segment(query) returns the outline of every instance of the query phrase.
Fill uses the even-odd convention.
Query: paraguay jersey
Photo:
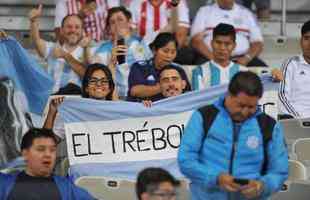
[[[128,48],[125,63],[116,66],[116,71],[115,80],[118,91],[120,97],[124,97],[127,96],[128,86],[128,78],[130,70],[131,65],[136,62],[139,61],[143,60],[147,60],[152,57],[152,53],[148,46],[138,37],[134,36],[131,36],[131,37],[125,40],[125,43]],[[107,65],[110,63],[113,45],[112,41],[109,41],[104,43],[96,50],[94,58],[91,62],[98,62]]]
[[[205,6],[200,8],[194,20],[193,24],[191,28],[191,35],[194,36],[199,33],[203,32],[205,36],[204,41],[210,50],[212,50],[211,41],[213,37],[213,29],[220,23],[225,23],[233,25],[236,31],[236,47],[232,53],[233,56],[243,55],[247,52],[250,47],[250,43],[255,42],[263,42],[263,37],[256,19],[254,15],[247,9],[235,3],[231,10],[225,10],[219,7],[217,3]]]
[[[248,69],[247,68],[236,63],[232,62],[226,67],[222,67],[213,61],[209,61],[199,66],[198,66],[193,70],[192,75],[192,84],[193,90],[199,90],[204,89],[208,87],[223,84],[227,84],[236,73],[240,71],[245,71]]]
[[[166,28],[170,21],[169,21],[172,17],[172,11],[171,13],[172,7],[170,0],[163,0],[161,4],[157,6],[152,5],[149,0],[133,0],[130,4],[129,8],[133,16],[132,18],[134,27],[138,30],[139,36],[145,40],[148,44],[152,42],[155,38],[159,32]],[[177,26],[189,27],[190,22],[189,17],[189,10],[187,4],[185,0],[181,0],[177,8]]]
[[[84,18],[84,26],[85,32],[98,42],[104,38],[105,28],[106,24],[105,23],[108,9],[115,6],[119,6],[119,0],[95,0],[97,6],[95,11]],[[78,14],[82,8],[82,7],[86,2],[86,0],[59,0],[57,4],[56,3],[55,18],[55,27],[61,27],[61,25],[62,21],[65,16],[74,14]]]

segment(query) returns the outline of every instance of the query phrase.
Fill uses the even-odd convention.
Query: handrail
[[[287,15],[287,0],[282,0],[282,12],[281,27],[281,33],[280,31],[281,36],[285,36],[287,35],[286,31]]]

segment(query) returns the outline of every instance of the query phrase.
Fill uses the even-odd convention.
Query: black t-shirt
[[[8,197],[8,200],[61,200],[61,198],[60,193],[54,180],[52,177],[33,177],[28,175],[24,172],[21,172],[17,177],[15,184],[12,189]]]

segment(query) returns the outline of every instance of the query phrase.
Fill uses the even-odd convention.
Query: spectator
[[[148,44],[151,43],[160,32],[175,32],[178,44],[181,47],[185,46],[187,40],[187,36],[190,24],[189,17],[189,10],[186,1],[184,0],[171,1],[167,0],[133,0],[130,5],[130,10],[133,15],[133,22],[136,29],[138,33]],[[173,12],[177,12],[176,19],[172,19]],[[177,4],[172,4],[173,1]],[[171,27],[175,25],[177,27]]]
[[[194,21],[193,20],[199,8],[209,3],[208,2],[207,0],[195,0],[194,4],[193,1],[189,0],[187,0],[187,4],[189,8],[190,17],[190,21]]]
[[[201,64],[207,60],[212,60],[214,57],[211,45],[212,35],[214,27],[220,23],[225,23],[233,25],[236,30],[236,47],[232,53],[233,60],[234,60],[239,64],[246,66],[267,66],[264,62],[258,58],[263,49],[263,38],[258,24],[254,16],[248,9],[244,8],[237,4],[236,4],[234,0],[218,0],[214,4],[205,6],[200,8],[196,16],[191,30],[192,40],[192,45],[201,56],[196,59],[197,64]]]
[[[195,68],[192,73],[192,86],[194,90],[198,90],[217,85],[222,84],[227,84],[230,80],[237,72],[242,71],[246,71],[249,69],[231,61],[231,55],[236,45],[236,32],[233,26],[228,24],[220,23],[214,28],[213,33],[211,44],[213,51],[213,60],[207,62]],[[283,79],[282,72],[278,69],[273,69],[271,73],[272,76],[275,81],[280,81]]]
[[[51,130],[32,128],[24,135],[21,144],[22,155],[26,161],[26,167],[25,171],[13,175],[0,173],[0,199],[4,200],[9,199],[15,199],[32,200],[36,199],[55,200],[61,199],[72,200],[84,200],[93,199],[86,191],[76,186],[66,178],[54,175],[52,173],[55,163],[56,156],[57,140]]]
[[[193,64],[193,53],[192,49],[188,47],[188,35],[190,24],[189,15],[189,11],[186,0],[142,0],[133,0],[130,5],[130,9],[133,14],[133,20],[134,26],[139,36],[145,40],[147,44],[151,43],[160,32],[169,32],[175,34],[178,45],[178,51],[176,59],[180,64]]]
[[[80,85],[81,79],[85,72],[85,68],[81,62],[83,62],[83,49],[80,45],[82,38],[83,28],[83,23],[79,16],[75,15],[69,15],[64,18],[62,22],[62,26],[60,30],[64,36],[64,42],[62,46],[56,43],[44,41],[40,36],[39,29],[39,19],[42,14],[42,4],[36,9],[32,9],[29,14],[30,24],[30,30],[31,36],[33,40],[37,51],[40,56],[47,59],[48,67],[48,72],[53,78],[55,82],[53,90],[55,93],[60,88],[64,86],[70,82]]]
[[[118,98],[115,89],[115,85],[113,79],[112,74],[108,67],[101,64],[96,63],[88,66],[83,79],[82,86],[82,97],[86,98],[90,98],[100,100],[118,100]],[[64,127],[63,121],[60,116],[56,118],[58,106],[64,101],[64,97],[59,97],[51,101],[49,109],[46,120],[44,124],[44,128],[49,129],[54,129],[56,135],[62,139],[66,138],[65,137]]]
[[[239,71],[244,71],[248,70],[245,67],[231,61],[231,55],[236,45],[236,34],[235,30],[233,26],[228,24],[220,23],[214,28],[213,33],[213,38],[211,44],[213,51],[213,59],[195,68],[192,73],[192,86],[194,90],[200,90],[211,86],[228,83],[231,78]]]
[[[256,12],[258,19],[263,20],[268,20],[270,18],[270,14],[271,2],[270,0],[237,0],[237,3],[239,3],[243,5],[249,9],[252,9],[252,4],[254,3],[256,8]]]
[[[178,186],[179,188],[180,182],[173,177],[170,173],[163,169],[159,168],[147,168],[143,170],[138,174],[136,185],[136,192],[138,200],[157,200],[163,199],[176,200],[177,192],[176,190]]]
[[[108,67],[101,64],[96,63],[88,66],[83,79],[81,92],[83,98],[89,98],[99,100],[105,100],[109,101],[114,100],[118,100],[117,92],[116,92],[112,74]],[[57,161],[56,168],[56,172],[59,173],[61,172],[58,163],[61,163],[67,156],[66,146],[65,135],[64,121],[58,113],[58,108],[63,101],[65,97],[56,97],[51,101],[46,119],[44,123],[43,127],[47,129],[53,129],[57,137],[61,141],[59,144]],[[62,90],[64,93],[57,93],[61,95],[67,94],[68,88],[73,88],[73,91],[78,91],[73,87],[66,87],[66,89]]]
[[[294,56],[283,63],[282,70],[284,78],[280,85],[279,90],[279,110],[280,114],[282,114],[281,118],[305,118],[310,117],[309,89],[307,86],[310,82],[310,21],[306,21],[303,25],[301,29],[301,34],[300,45],[302,50],[302,54],[298,56]]]
[[[166,98],[180,95],[185,92],[186,88],[186,84],[187,84],[185,80],[183,80],[181,74],[184,73],[183,69],[180,67],[172,65],[167,65],[160,71],[159,76],[160,95],[159,99],[163,99]],[[152,103],[152,101],[148,100],[146,100],[142,103],[147,107],[151,107]]]
[[[123,98],[127,95],[128,85],[128,76],[130,69],[131,65],[135,62],[139,60],[145,60],[151,58],[151,52],[148,46],[138,37],[134,36],[131,30],[131,13],[124,7],[116,7],[109,9],[107,19],[107,27],[112,39],[103,44],[96,50],[95,55],[90,61],[93,62],[102,63],[116,69],[115,79],[117,88],[120,96]],[[118,60],[118,58],[124,57],[122,56],[126,57]]]
[[[105,21],[107,14],[107,10],[112,7],[119,6],[120,3],[119,0],[59,0],[56,5],[55,14],[55,31],[57,39],[60,39],[60,31],[63,18],[68,15],[74,15],[72,14],[79,15],[83,20],[85,33],[91,37],[91,38],[97,42],[101,41],[105,35]]]
[[[129,76],[128,80],[129,88],[127,101],[138,101],[147,100],[156,101],[162,98],[160,86],[159,81],[159,74],[161,70],[168,64],[177,65],[172,63],[176,56],[177,43],[175,37],[170,33],[160,33],[150,45],[154,55],[154,58],[150,59],[151,60],[136,62],[132,67]],[[187,77],[184,70],[180,69],[179,73],[181,74],[182,79],[186,81],[186,91],[190,90],[190,85]]]
[[[271,194],[280,190],[282,185],[288,176],[288,156],[282,129],[279,124],[272,118],[261,112],[258,106],[258,102],[263,94],[263,86],[258,76],[251,72],[238,72],[232,79],[229,84],[228,93],[212,105],[204,107],[193,113],[192,117],[188,123],[180,145],[178,156],[179,165],[182,173],[186,175],[191,181],[191,192],[193,200],[222,199],[267,199]]]

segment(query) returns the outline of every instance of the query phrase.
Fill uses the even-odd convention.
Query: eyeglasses
[[[151,195],[160,197],[162,200],[169,200],[176,197],[177,195],[177,193],[175,192],[167,192],[161,191],[163,192],[157,191],[159,192],[152,192]]]
[[[108,85],[109,84],[109,80],[105,78],[97,79],[99,78],[90,78],[89,81],[89,85]]]

